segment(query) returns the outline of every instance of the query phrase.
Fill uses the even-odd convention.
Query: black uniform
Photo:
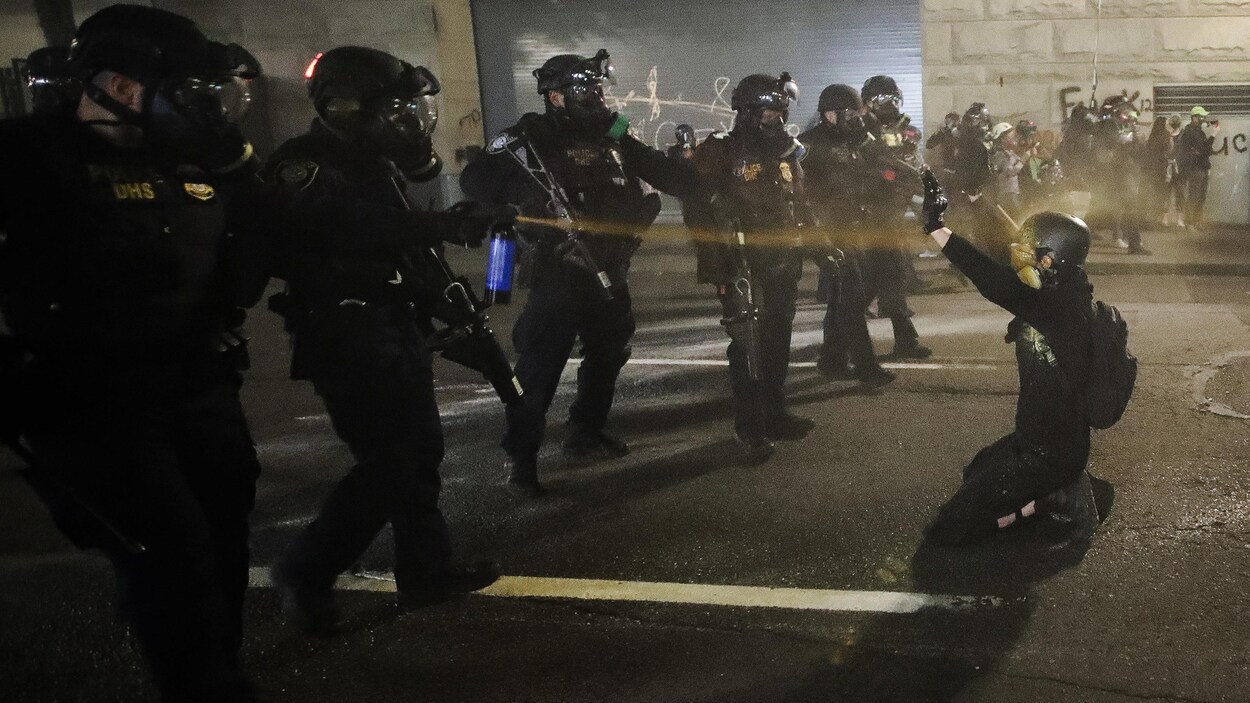
[[[948,175],[944,182],[950,189],[952,202],[950,216],[953,226],[992,253],[997,259],[1006,260],[1007,244],[1003,234],[1006,230],[984,195],[984,190],[991,177],[989,150],[983,140],[984,134],[976,126],[966,121],[960,128],[950,153],[950,159],[943,171]]]
[[[282,560],[286,574],[311,589],[328,589],[337,575],[350,567],[388,522],[394,530],[396,584],[401,593],[421,588],[445,569],[451,554],[446,523],[437,503],[441,484],[438,469],[444,455],[443,433],[434,393],[431,356],[418,323],[432,311],[423,304],[423,259],[458,222],[451,214],[407,210],[406,181],[389,160],[365,145],[348,143],[316,120],[308,133],[283,143],[270,160],[270,177],[288,197],[283,231],[287,243],[279,271],[289,284],[283,309],[292,338],[292,378],[311,380],[325,404],[335,430],[351,450],[357,464],[332,492],[317,518],[294,542]]]
[[[1083,398],[1089,364],[1087,311],[1092,297],[1092,288],[1081,266],[1059,265],[1055,279],[1036,289],[1023,284],[1009,267],[999,264],[955,234],[942,250],[949,260],[974,283],[983,296],[1016,316],[1008,327],[1006,341],[1015,344],[1020,383],[1014,431],[980,451],[964,471],[964,482],[959,491],[944,505],[931,528],[931,534],[944,541],[958,541],[976,526],[991,526],[996,518],[1011,514],[1020,507],[1073,484],[1083,477],[1090,448],[1090,434]]]
[[[1143,253],[1141,234],[1146,215],[1152,205],[1145,202],[1145,170],[1142,164],[1142,146],[1131,132],[1125,133],[1118,129],[1115,118],[1107,118],[1097,124],[1092,140],[1089,169],[1093,177],[1090,183],[1093,201],[1090,207],[1103,217],[1107,226],[1114,230],[1118,241],[1123,243],[1131,254]]]
[[[694,163],[716,203],[701,203],[696,221],[704,233],[697,246],[698,282],[715,284],[726,318],[733,318],[742,309],[741,295],[732,282],[742,274],[741,261],[728,222],[740,225],[745,236],[745,258],[753,276],[754,295],[760,308],[759,380],[751,380],[745,342],[732,336],[727,352],[735,407],[735,430],[740,438],[770,437],[770,424],[788,420],[784,388],[789,364],[792,329],[803,254],[800,230],[815,223],[803,186],[802,145],[789,138],[779,144],[750,138],[744,128],[726,133],[717,133],[698,146]]]
[[[818,258],[821,268],[821,285],[828,295],[823,327],[824,334],[818,367],[835,373],[845,369],[849,357],[859,378],[866,380],[883,376],[875,356],[864,315],[866,304],[861,270],[863,253],[860,229],[864,219],[865,185],[870,174],[860,150],[868,138],[866,133],[839,129],[834,125],[822,122],[798,138],[807,148],[807,156],[803,163],[806,190],[829,244],[845,255],[830,261],[826,250]]]
[[[669,159],[627,134],[618,140],[600,132],[567,128],[552,114],[529,114],[488,144],[485,155],[465,168],[459,183],[466,194],[478,201],[513,204],[526,216],[549,219],[556,215],[549,206],[550,197],[513,156],[519,153],[530,168],[537,168],[539,158],[550,176],[568,194],[573,218],[607,225],[613,232],[583,234],[598,269],[609,277],[612,299],[606,299],[595,272],[567,260],[556,247],[567,239],[564,230],[529,226],[521,229],[529,271],[521,273],[531,289],[525,308],[513,329],[513,342],[519,356],[515,371],[524,391],[523,403],[509,406],[503,448],[514,461],[533,462],[543,441],[547,412],[576,339],[580,338],[582,357],[577,376],[577,396],[569,412],[574,434],[591,437],[601,436],[612,404],[617,376],[629,357],[629,341],[636,330],[626,277],[631,256],[641,240],[629,233],[647,229],[659,211],[658,195],[645,195],[641,181],[679,196],[691,193],[695,187],[687,164]]]
[[[875,140],[864,148],[863,153],[869,168],[865,197],[866,221],[869,234],[865,256],[865,295],[867,302],[877,298],[879,314],[891,320],[895,343],[893,353],[898,356],[925,357],[931,352],[919,344],[919,335],[910,319],[913,314],[907,303],[906,290],[909,280],[914,274],[908,242],[913,225],[904,218],[911,204],[911,198],[919,193],[918,162],[916,155],[920,137],[919,131],[910,125],[908,117],[904,115],[888,125],[869,120]]]
[[[33,358],[24,372],[23,433],[39,461],[33,474],[56,477],[38,482],[60,526],[81,547],[99,547],[110,557],[121,581],[123,606],[167,700],[243,700],[249,696],[239,665],[243,596],[248,580],[248,523],[259,466],[238,395],[245,354],[241,336],[231,332],[263,289],[265,279],[247,273],[263,270],[244,249],[253,242],[230,196],[251,188],[242,170],[234,182],[144,148],[120,148],[102,139],[64,108],[50,116],[0,123],[0,148],[11,166],[0,175],[0,227],[8,236],[0,255],[0,307],[14,336]],[[65,498],[67,486],[105,519],[84,519],[81,505]],[[107,524],[146,549],[141,553],[115,536]]]

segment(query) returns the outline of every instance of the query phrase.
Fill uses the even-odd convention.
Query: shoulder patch
[[[319,169],[319,165],[312,161],[300,160],[288,160],[280,163],[275,172],[278,181],[288,186],[301,190],[307,189],[315,179]]]

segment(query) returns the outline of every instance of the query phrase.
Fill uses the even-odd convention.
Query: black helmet
[[[169,154],[194,161],[233,129],[227,124],[238,121],[250,106],[251,98],[247,80],[260,75],[259,63],[247,51],[234,44],[226,45],[208,40],[191,20],[176,14],[145,6],[113,5],[97,12],[82,23],[68,51],[71,70],[83,81],[83,92],[92,100],[117,116],[118,121],[142,126],[146,140]],[[105,69],[124,75],[146,86],[143,111],[137,112],[113,99],[91,80]],[[242,139],[231,135],[230,141]]]
[[[592,57],[569,54],[555,55],[532,73],[536,77],[538,94],[543,95],[548,113],[553,115],[567,127],[594,132],[607,130],[614,118],[607,106],[602,85],[615,83],[615,72],[607,49],[601,49]],[[563,97],[564,106],[560,107],[552,103],[547,94],[552,91],[560,93]]]
[[[46,112],[65,106],[77,103],[82,93],[82,84],[70,68],[68,47],[45,47],[34,51],[27,58],[26,66],[27,80],[33,99],[33,111],[38,112]]]
[[[591,58],[573,54],[564,54],[555,56],[549,59],[539,68],[532,72],[537,80],[537,90],[540,95],[544,95],[549,91],[561,92],[570,85],[577,83],[588,84],[615,83],[614,66],[606,49],[601,49]]]
[[[992,125],[990,114],[985,104],[981,102],[974,102],[963,114],[960,125],[962,131],[979,138],[986,138]]]
[[[691,148],[695,146],[696,136],[693,128],[688,124],[680,124],[675,129],[675,137],[678,145],[684,148]]]
[[[326,125],[350,139],[363,142],[394,162],[412,179],[427,180],[441,171],[441,161],[433,151],[431,136],[437,126],[438,112],[434,96],[442,90],[438,79],[425,67],[412,65],[380,50],[346,45],[316,56],[306,72],[308,92],[321,119]]]
[[[1083,265],[1089,252],[1091,237],[1088,226],[1080,219],[1070,215],[1054,212],[1042,212],[1029,217],[1023,224],[1020,230],[1020,237],[1023,242],[1031,245],[1041,254],[1043,249],[1051,255],[1057,265]]]
[[[840,112],[846,110],[851,110],[857,112],[861,109],[863,104],[860,95],[851,86],[843,84],[834,84],[826,87],[819,96],[817,110],[821,113],[829,111]]]
[[[783,72],[779,78],[764,74],[753,74],[743,78],[733,91],[731,98],[731,108],[738,113],[767,109],[788,113],[789,102],[798,100],[798,88],[789,74]]]
[[[870,106],[875,102],[895,102],[896,106],[902,106],[902,94],[895,81],[892,77],[884,75],[875,75],[866,80],[861,89],[860,96],[863,103]]]
[[[733,130],[751,139],[761,141],[770,151],[774,146],[780,151],[784,150],[793,140],[785,130],[790,101],[798,99],[798,87],[788,73],[783,72],[778,78],[765,74],[753,74],[742,79],[731,94],[731,107],[737,112]],[[775,112],[778,116],[765,121],[763,113],[767,110]]]

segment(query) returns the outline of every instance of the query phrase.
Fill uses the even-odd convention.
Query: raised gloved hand
[[[924,198],[921,210],[921,218],[922,232],[926,235],[945,227],[943,216],[949,202],[942,187],[930,169],[926,166],[922,172],[922,181],[924,193]]]
[[[473,248],[479,247],[494,227],[509,227],[514,225],[519,211],[511,205],[502,205],[465,201],[452,206],[447,212],[452,218],[451,226],[446,228],[442,237],[444,241]]]

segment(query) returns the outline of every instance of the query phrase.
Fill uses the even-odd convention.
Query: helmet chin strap
[[[91,100],[109,112],[116,116],[116,120],[99,119],[91,120],[84,120],[83,124],[115,127],[129,125],[142,127],[142,118],[140,114],[114,98],[96,84],[90,81],[85,81],[83,87],[83,93]]]

